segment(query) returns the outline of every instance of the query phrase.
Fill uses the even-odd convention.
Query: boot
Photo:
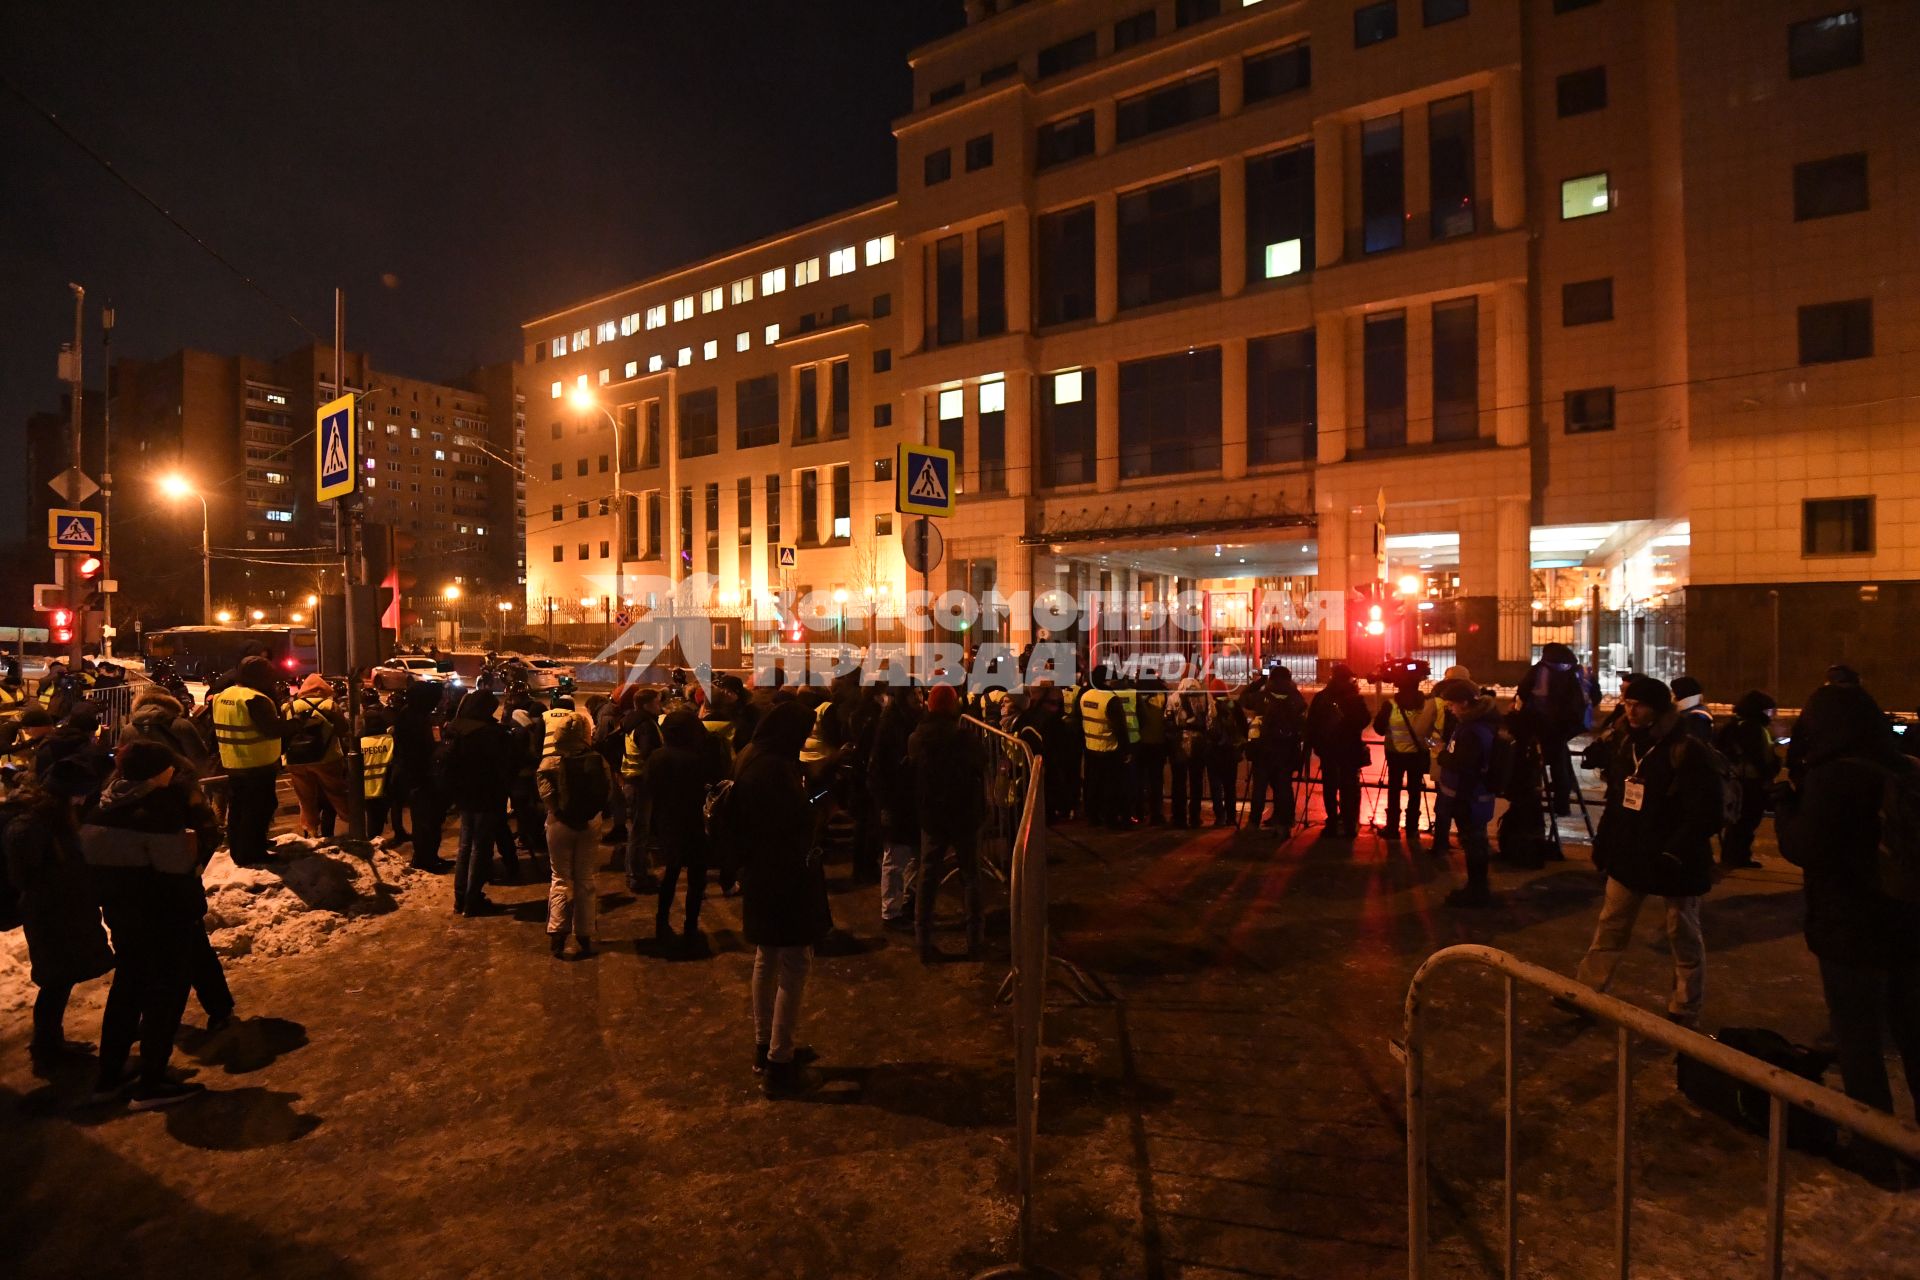
[[[595,954],[595,948],[593,940],[585,935],[577,936],[578,955],[583,958],[590,957]]]
[[[763,1095],[770,1099],[790,1098],[809,1092],[819,1084],[818,1073],[796,1060],[785,1063],[768,1060],[762,1079]]]
[[[553,958],[558,959],[564,958],[566,938],[565,932],[554,932],[549,935],[550,952]]]

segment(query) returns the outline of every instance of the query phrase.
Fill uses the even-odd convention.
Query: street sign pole
[[[344,291],[336,286],[334,303],[333,380],[335,398],[347,398],[348,407],[341,441],[351,473],[348,491],[333,499],[335,533],[341,556],[345,660],[347,668],[347,720],[349,728],[344,745],[349,782],[348,838],[357,843],[366,839],[362,756],[359,743],[360,721],[360,675],[355,600],[353,529],[346,507],[356,499],[360,469],[357,463],[359,435],[353,400],[344,379]],[[326,488],[328,444],[326,437],[326,417],[320,421],[316,478],[323,492]]]
[[[69,474],[68,501],[71,507],[79,506],[83,465],[83,388],[84,288],[76,283],[70,285],[75,301],[74,332],[69,369],[71,376],[70,400],[72,469]],[[70,672],[78,673],[84,649],[85,624],[78,608],[74,607],[72,632],[68,655]],[[68,581],[74,584],[68,603],[76,607],[81,579],[78,570],[78,552],[68,554]]]
[[[902,442],[897,447],[895,464],[896,512],[921,517],[928,531],[921,536],[922,548],[933,541],[930,517],[951,517],[955,512],[958,472],[955,452],[935,446]],[[921,574],[923,610],[931,623],[932,610],[928,598],[930,590],[930,571],[938,556],[927,555],[919,566]]]

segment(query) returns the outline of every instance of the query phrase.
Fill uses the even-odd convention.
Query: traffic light
[[[49,614],[48,622],[51,642],[55,644],[66,645],[72,643],[74,614],[72,610],[64,607],[52,610]]]
[[[102,560],[97,555],[87,555],[80,560],[77,565],[77,575],[81,581],[90,581],[97,577],[102,567]]]

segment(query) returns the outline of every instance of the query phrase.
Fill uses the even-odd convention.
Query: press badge
[[[1630,778],[1624,782],[1622,802],[1625,808],[1630,811],[1639,811],[1643,808],[1645,790],[1644,783],[1636,778]]]

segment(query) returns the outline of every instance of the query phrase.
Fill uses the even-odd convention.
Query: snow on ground
[[[406,854],[374,845],[369,861],[334,845],[319,846],[285,834],[276,841],[274,867],[236,867],[224,849],[215,855],[204,874],[209,906],[206,922],[215,950],[228,962],[247,956],[279,957],[308,951],[364,920],[397,909],[399,897],[435,879],[411,868]],[[0,1013],[24,1009],[33,999],[24,931],[16,929],[0,935]]]

